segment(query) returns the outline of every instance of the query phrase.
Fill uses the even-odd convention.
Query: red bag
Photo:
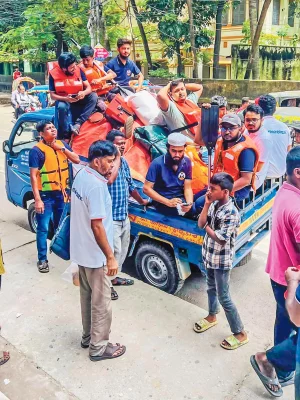
[[[151,162],[150,155],[146,149],[139,142],[135,141],[133,145],[124,155],[124,157],[127,161],[130,167],[131,174],[133,179],[136,179],[142,182],[144,182],[148,170]]]
[[[89,149],[92,143],[98,140],[106,140],[106,135],[112,128],[111,124],[106,120],[102,113],[96,112],[90,116],[88,120],[81,126],[79,135],[75,136],[73,140],[72,147],[73,151],[79,155],[87,158]]]
[[[117,94],[114,98],[109,104],[105,112],[105,115],[123,124],[124,125],[128,117],[128,116],[132,116],[134,115],[134,111],[128,106],[124,98],[119,94]]]

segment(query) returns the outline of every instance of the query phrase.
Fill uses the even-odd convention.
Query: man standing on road
[[[118,56],[109,61],[105,66],[103,70],[108,73],[112,71],[116,74],[115,81],[121,86],[128,86],[132,75],[137,76],[138,78],[138,87],[136,88],[136,92],[141,91],[144,78],[142,73],[135,63],[131,60],[129,58],[131,51],[131,47],[132,41],[124,38],[120,38],[117,42]]]
[[[244,118],[245,126],[251,139],[252,139],[256,146],[258,150],[259,156],[259,161],[258,168],[256,173],[255,182],[256,189],[263,185],[265,179],[268,175],[269,166],[272,152],[272,148],[273,144],[271,135],[263,126],[264,117],[264,113],[261,107],[254,104],[250,104],[244,111]]]
[[[110,282],[107,276],[115,276],[118,270],[118,263],[114,256],[113,249],[113,229],[112,206],[111,198],[107,186],[107,180],[112,170],[117,152],[117,148],[111,143],[107,141],[96,141],[90,147],[88,156],[89,164],[77,173],[73,183],[71,198],[70,250],[71,260],[79,265],[80,296],[83,331],[81,343],[82,348],[89,348],[89,356],[91,361],[116,358],[124,354],[126,350],[125,346],[118,344],[114,345],[108,342],[111,328],[112,316]]]
[[[37,226],[37,239],[38,261],[37,265],[39,272],[44,273],[50,272],[47,257],[47,237],[51,218],[53,214],[54,230],[58,227],[59,221],[64,207],[65,191],[68,185],[69,175],[68,160],[74,163],[80,163],[79,156],[73,152],[71,148],[65,143],[56,139],[57,135],[57,131],[51,121],[42,120],[36,124],[36,130],[41,134],[41,141],[30,150],[29,157],[30,177],[35,203]]]
[[[291,148],[292,141],[289,129],[283,122],[279,121],[273,116],[276,110],[276,101],[274,97],[270,95],[259,96],[258,105],[263,109],[264,113],[264,118],[263,127],[270,133],[272,140],[273,145],[272,147],[272,151],[270,155],[270,162],[268,172],[268,178],[277,178],[281,177],[285,174],[286,170],[286,160],[287,154]]]
[[[294,379],[295,363],[295,356],[297,339],[293,333],[299,329],[291,322],[286,308],[284,295],[287,289],[285,274],[288,268],[292,266],[298,266],[300,262],[300,147],[295,147],[288,153],[286,163],[287,179],[277,193],[272,210],[272,227],[269,253],[267,263],[266,272],[269,274],[274,295],[277,304],[276,317],[274,329],[274,347],[265,353],[258,353],[250,359],[253,367],[268,390],[275,392],[281,391],[279,383],[283,386],[293,383]],[[275,369],[279,380],[275,383],[276,376]],[[263,373],[264,378],[260,377]]]
[[[132,179],[129,166],[126,160],[122,157],[124,153],[126,141],[123,133],[117,130],[113,130],[108,133],[106,139],[114,144],[118,150],[118,151],[110,177],[108,179],[108,189],[110,193],[112,201],[114,234],[114,255],[118,263],[118,270],[120,273],[127,254],[130,241],[130,221],[128,215],[128,200],[130,195],[140,204],[145,206],[148,204],[148,200],[142,198],[136,188]],[[135,282],[131,279],[126,279],[118,277],[114,277],[110,283],[114,286],[126,286],[131,285]],[[118,294],[111,286],[111,296],[112,300],[118,299]]]
[[[63,138],[70,139],[71,133],[78,135],[81,126],[89,117],[95,109],[97,101],[97,97],[96,93],[92,93],[91,87],[84,73],[76,64],[76,58],[74,54],[70,53],[62,53],[58,59],[58,63],[54,63],[54,67],[49,72],[49,89],[51,98],[56,101],[59,138]],[[71,112],[73,125],[69,126],[68,119],[69,110]]]

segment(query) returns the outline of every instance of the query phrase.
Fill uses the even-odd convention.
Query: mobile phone
[[[73,94],[71,95],[68,96],[72,98],[77,98],[77,94]]]

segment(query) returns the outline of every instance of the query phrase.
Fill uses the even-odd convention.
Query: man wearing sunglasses
[[[251,186],[255,191],[255,175],[257,170],[259,159],[258,149],[253,141],[249,136],[245,136],[242,132],[242,123],[240,118],[235,114],[229,113],[222,118],[220,126],[221,136],[218,140],[215,148],[214,169],[213,174],[221,172],[225,172],[231,175],[234,180],[233,190],[235,199],[239,201],[243,200],[249,197]]]

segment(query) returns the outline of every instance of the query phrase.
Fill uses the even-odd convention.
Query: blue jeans
[[[293,334],[289,338],[278,344],[269,350],[267,350],[266,355],[269,362],[273,365],[276,370],[278,378],[282,379],[286,379],[295,371],[296,367],[296,357],[298,336],[298,332]]]
[[[45,193],[41,192],[41,199],[44,204],[44,213],[42,214],[36,213],[37,227],[37,241],[38,261],[42,262],[47,260],[47,240],[49,225],[52,216],[53,214],[53,219],[54,229],[56,230],[58,226],[64,207],[64,200],[63,195],[61,191],[54,191]]]
[[[296,354],[296,366],[295,383],[295,400],[300,400],[300,340],[298,335],[297,349]]]
[[[224,309],[229,325],[233,334],[241,333],[244,329],[244,327],[240,317],[237,309],[231,298],[229,289],[230,277],[230,270],[226,270],[218,269],[206,268],[207,273],[206,278],[209,310],[209,314],[214,315],[220,312],[220,303]]]

